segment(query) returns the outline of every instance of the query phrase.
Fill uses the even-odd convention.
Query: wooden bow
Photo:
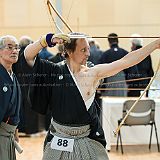
[[[47,4],[49,12],[56,27],[62,34],[63,32],[59,27],[53,17],[51,9],[52,7],[53,10],[60,19],[68,29],[70,32],[74,32],[73,31],[71,28],[66,22],[63,18],[59,13],[55,7],[54,7],[50,1],[51,0],[47,0]]]

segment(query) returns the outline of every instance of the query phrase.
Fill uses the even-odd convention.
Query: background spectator
[[[152,66],[152,62],[150,54],[149,56],[148,56],[142,61],[136,65],[138,69],[138,76],[136,77],[141,78],[146,78],[151,77],[155,74],[154,73]],[[141,35],[137,34],[133,34],[130,36],[135,38],[131,38],[131,51],[132,51],[142,48],[143,44],[143,38],[142,40]],[[142,88],[142,90],[138,90],[134,91],[134,96],[140,96],[140,92],[144,90],[150,81],[151,78],[143,80],[142,80],[135,82],[133,82],[131,88],[137,87],[138,88]],[[128,96],[132,96],[133,95],[133,91],[130,91],[128,94]],[[148,90],[146,93],[146,96],[148,96]]]
[[[30,68],[23,59],[24,50],[29,44],[33,43],[33,40],[28,36],[22,36],[19,41],[20,48],[20,52],[18,62],[13,65],[13,69],[15,73],[20,84],[22,95],[22,105],[20,111],[20,119],[19,128],[19,132],[25,133],[28,137],[30,134],[34,134],[36,133],[44,130],[44,116],[40,116],[42,115],[36,113],[32,110],[31,109],[31,105],[28,100],[28,93],[30,80],[31,74]]]

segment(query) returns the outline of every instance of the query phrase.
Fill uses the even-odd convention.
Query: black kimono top
[[[0,124],[3,120],[3,122],[7,122],[7,120],[9,124],[16,126],[18,125],[20,119],[19,118],[19,113],[21,102],[21,93],[19,84],[15,75],[13,73],[13,82],[11,78],[4,67],[0,64]]]
[[[91,132],[89,136],[90,138],[98,141],[104,145],[102,146],[106,146],[106,142],[104,137],[104,133],[99,120],[97,113],[95,100],[90,107],[88,111],[87,110],[83,99],[67,67],[66,63],[62,64],[55,64],[46,60],[42,60],[37,57],[35,64],[33,68],[32,81],[30,85],[30,99],[33,109],[39,113],[46,114],[47,110],[50,109],[53,119],[57,122],[63,125],[75,126],[79,126],[83,125],[90,124],[91,128]]]

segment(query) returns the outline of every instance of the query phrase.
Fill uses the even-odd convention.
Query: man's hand
[[[15,135],[14,136],[16,141],[19,142],[19,141],[18,128],[17,130],[16,128]]]
[[[50,47],[54,47],[57,43],[58,44],[70,43],[70,37],[68,35],[61,33],[55,34],[55,35],[52,33],[48,33],[48,34],[41,37],[39,41],[39,43],[40,43],[42,47],[48,47],[46,46]]]
[[[56,34],[52,36],[52,40],[51,40],[53,44],[56,43],[56,44],[59,43],[57,44],[70,43],[71,42],[70,37],[68,35],[61,33],[57,33],[59,34]]]

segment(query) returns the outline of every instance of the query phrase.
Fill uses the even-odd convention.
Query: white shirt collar
[[[9,71],[8,73],[12,80],[13,82],[13,71],[10,73]]]

